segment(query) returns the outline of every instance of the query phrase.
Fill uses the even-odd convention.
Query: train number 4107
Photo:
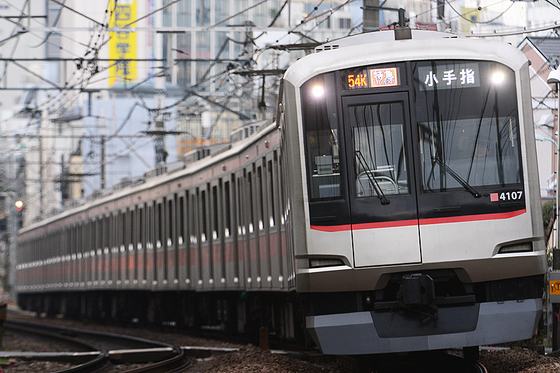
[[[512,192],[504,192],[500,193],[500,195],[499,199],[503,201],[518,200],[522,199],[523,191],[514,191]]]
[[[509,191],[507,192],[495,193],[491,193],[490,195],[490,199],[492,202],[505,201],[517,201],[522,199],[523,195],[523,191]]]

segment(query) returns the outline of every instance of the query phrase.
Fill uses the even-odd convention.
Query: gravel
[[[2,346],[4,351],[29,351],[38,352],[45,351],[60,352],[71,351],[61,346],[54,345],[46,341],[27,336],[23,337],[8,332],[4,332],[2,338]],[[0,372],[10,373],[39,372],[54,372],[71,367],[72,364],[55,362],[33,361],[12,360],[0,362]]]
[[[479,362],[486,367],[488,373],[541,373],[560,372],[560,360],[559,358],[542,355],[532,350],[521,348],[514,348],[510,350],[491,351],[482,353]]]
[[[284,372],[289,373],[342,373],[343,371],[333,362],[324,363],[319,366],[311,363],[268,351],[263,351],[259,348],[252,345],[245,345],[211,339],[194,337],[174,332],[165,332],[139,327],[126,328],[115,326],[102,326],[76,321],[60,319],[39,319],[35,316],[19,312],[9,311],[8,319],[26,320],[32,322],[47,322],[51,324],[73,328],[91,329],[118,334],[124,334],[163,342],[177,346],[191,346],[236,348],[240,350],[220,356],[203,359],[198,359],[184,372],[189,373],[219,373],[223,372],[234,373],[238,372],[249,373],[253,372],[272,373]],[[54,346],[43,341],[38,341],[28,337],[20,337],[6,332],[3,339],[5,351],[55,351]],[[23,363],[15,361],[11,363],[20,365],[11,369],[20,369],[11,371],[4,368],[4,372],[50,372],[69,367],[63,363],[55,367],[52,363],[41,362]]]
[[[127,328],[112,326],[104,326],[102,330],[119,334],[126,334],[161,341],[178,346],[231,347],[239,348],[238,352],[231,352],[225,355],[204,359],[199,359],[184,372],[191,373],[249,373],[256,372],[269,373],[273,372],[300,373],[340,373],[349,371],[338,365],[334,359],[317,365],[309,362],[262,350],[252,345],[243,345],[217,340],[193,337],[179,333],[164,332],[141,328]],[[522,348],[514,348],[507,350],[487,350],[481,352],[479,362],[486,367],[488,373],[539,373],[560,372],[560,358],[541,355],[534,351]],[[3,340],[4,349],[10,351],[54,351],[56,346],[29,338],[22,338],[5,332]],[[6,362],[5,366],[0,366],[4,372],[51,372],[68,367],[69,365],[49,362],[15,362]],[[47,322],[69,327],[99,329],[99,325],[67,320],[49,319]],[[10,312],[9,318],[26,319],[33,322],[38,322],[37,317]]]
[[[246,346],[236,352],[232,352],[218,357],[208,359],[200,360],[192,367],[185,371],[189,373],[255,373],[259,372],[264,373],[276,373],[280,372],[291,373],[336,373],[349,372],[341,369],[336,363],[332,362],[328,364],[314,365],[314,364],[267,351],[263,351],[256,347],[252,346]]]

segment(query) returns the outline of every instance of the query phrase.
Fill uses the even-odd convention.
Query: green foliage
[[[548,226],[550,222],[550,220],[554,218],[554,214],[556,207],[556,202],[557,201],[553,200],[545,203],[542,207],[543,221],[543,222],[545,230]]]

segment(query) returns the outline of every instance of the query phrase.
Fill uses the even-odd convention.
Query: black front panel
[[[480,304],[467,305],[438,309],[438,318],[428,316],[422,313],[416,313],[406,309],[401,309],[390,312],[371,312],[375,326],[380,338],[392,338],[435,335],[441,334],[462,333],[476,330],[479,314]]]
[[[388,93],[372,95],[349,96],[342,99],[347,142],[348,180],[353,224],[416,219],[416,202],[413,191],[415,186],[411,183],[410,152],[410,127],[408,97],[407,93]]]
[[[335,83],[335,73],[321,75],[312,79],[303,85],[301,90],[302,98],[302,113],[304,128],[303,138],[305,150],[305,162],[307,173],[308,195],[310,202],[311,225],[330,226],[349,224],[349,215],[346,195],[347,191],[345,180],[344,154],[342,152],[344,142],[343,135],[339,129],[337,97]]]
[[[496,62],[442,60],[366,66],[319,75],[304,84],[301,89],[304,145],[311,224],[319,226],[333,226],[403,220],[441,218],[522,211],[526,206],[521,160],[519,121],[514,71]]]
[[[411,64],[412,83],[417,129],[412,132],[418,137],[415,143],[418,162],[416,166],[420,176],[417,183],[421,192],[418,196],[420,218],[430,218],[446,216],[471,215],[506,212],[523,209],[525,199],[522,174],[518,116],[514,73],[511,69],[496,63],[477,61],[429,61]]]

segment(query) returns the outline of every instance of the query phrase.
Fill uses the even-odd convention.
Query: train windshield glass
[[[476,196],[476,187],[502,186],[522,183],[520,160],[519,135],[514,72],[501,64],[487,62],[453,61],[417,62],[415,69],[415,86],[420,158],[422,175],[422,187],[425,192],[438,192],[453,188],[464,188]]]
[[[403,126],[404,128],[404,110],[402,102],[355,105],[349,107],[349,117],[353,135],[356,172],[356,189],[358,198],[396,194],[408,193],[406,160],[405,159]]]
[[[315,200],[333,199],[341,196],[340,164],[339,155],[336,104],[334,92],[334,75],[326,74],[315,78],[304,84],[302,88],[303,112],[304,129],[305,133],[304,138],[306,150],[306,162],[310,199]]]

